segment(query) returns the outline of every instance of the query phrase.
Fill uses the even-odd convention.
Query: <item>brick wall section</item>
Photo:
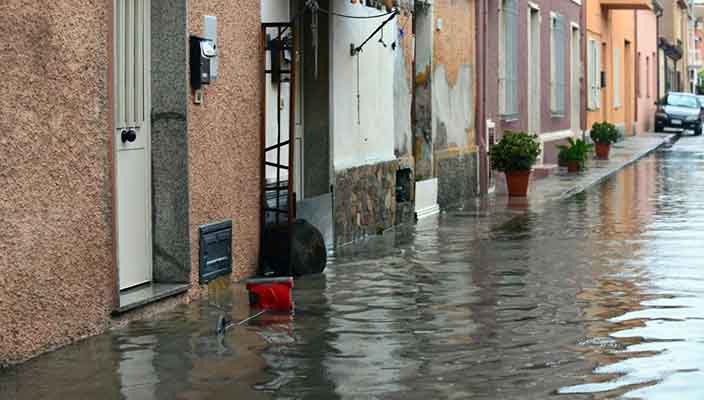
[[[33,1],[3,0],[0,4],[0,73],[3,77],[0,84],[3,94],[0,100],[0,215],[0,364],[21,360],[80,338],[101,332],[105,327],[115,294],[115,268],[112,243],[112,199],[110,169],[110,122],[108,95],[108,54],[112,13],[110,6],[86,0],[68,2],[41,0]]]
[[[218,19],[219,79],[205,89],[204,105],[189,104],[188,115],[189,143],[189,180],[191,195],[192,282],[198,282],[198,225],[225,219],[233,219],[233,280],[239,280],[255,273],[257,265],[260,229],[260,154],[261,88],[260,1],[204,0],[191,0],[189,4],[189,34],[202,34],[202,15],[215,15]]]

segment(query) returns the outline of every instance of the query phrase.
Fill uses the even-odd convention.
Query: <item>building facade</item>
[[[386,2],[319,1],[316,8],[307,8],[305,1],[286,2],[262,0],[262,22],[272,29],[266,40],[272,40],[274,25],[291,23],[292,28],[283,35],[293,42],[293,61],[289,63],[297,72],[292,87],[287,81],[281,95],[269,77],[266,82],[266,139],[268,147],[277,140],[279,131],[294,133],[294,175],[284,172],[285,180],[292,179],[296,202],[296,216],[311,222],[323,232],[329,247],[340,246],[413,220],[415,215],[422,217],[473,198],[477,191],[476,150],[474,128],[474,58],[474,2],[470,0],[456,1],[396,1],[391,8]],[[270,183],[277,180],[275,168],[267,168],[266,178]],[[293,127],[286,115],[280,117],[280,108],[292,111]]]
[[[643,51],[648,49],[648,37],[639,37],[643,30],[636,27],[640,20],[644,30],[650,21],[643,16],[639,20],[637,10],[651,11],[651,4],[647,1],[596,0],[586,1],[587,37],[586,41],[587,61],[585,66],[589,87],[587,98],[587,127],[596,122],[606,121],[614,123],[624,136],[634,135],[638,130],[636,121],[638,104],[636,92],[640,89],[640,76],[636,81],[636,76],[642,67]],[[640,58],[638,50],[639,42],[641,47]]]
[[[434,200],[440,208],[454,207],[477,195],[477,155],[475,121],[476,88],[475,83],[476,66],[475,41],[476,20],[475,15],[476,6],[474,0],[451,1],[447,0],[415,1],[415,29],[414,33],[416,40],[415,57],[413,139],[417,181],[416,190],[417,210],[427,209]]]
[[[258,83],[261,66],[258,47],[260,5],[253,2],[245,5],[204,0],[177,1],[109,0],[97,7],[94,2],[26,2],[11,0],[0,4],[0,31],[9,50],[0,54],[6,97],[0,100],[0,123],[5,133],[0,158],[0,210],[4,227],[0,233],[0,269],[2,277],[0,297],[0,364],[16,362],[84,337],[100,333],[116,321],[137,317],[200,296],[206,268],[201,262],[199,245],[203,226],[214,222],[231,221],[232,233],[222,244],[232,250],[232,280],[253,274],[257,266],[259,240],[260,162],[258,153],[249,150],[259,147],[261,87]],[[218,79],[196,94],[188,80],[188,34],[205,35],[204,16],[217,16]]]
[[[700,94],[704,94],[704,83],[701,78],[702,71],[704,68],[704,3],[698,0],[692,3],[693,25],[691,59],[691,63],[697,71],[695,79],[695,83],[696,93]]]
[[[564,143],[566,139],[581,133],[581,106],[582,80],[580,76],[582,34],[582,5],[574,1],[555,2],[547,1],[526,2],[514,0],[489,0],[479,5],[478,16],[487,13],[483,23],[484,31],[479,38],[481,48],[478,54],[482,65],[479,78],[481,104],[478,118],[484,135],[480,135],[479,145],[482,156],[503,131],[525,131],[539,135],[543,148],[538,167],[557,164],[557,144]],[[483,173],[483,189],[491,190],[491,174]],[[487,171],[487,160],[482,160],[482,167]]]
[[[635,120],[635,133],[640,134],[654,130],[654,115],[656,110],[657,76],[657,17],[655,11],[647,10],[636,10],[635,15],[636,49],[635,92],[636,99]],[[660,9],[659,3],[653,2],[654,10]]]
[[[659,82],[658,99],[670,91],[689,91],[688,46],[688,33],[690,6],[685,0],[661,0],[662,12],[660,16],[658,29],[659,35],[658,39],[659,57]]]

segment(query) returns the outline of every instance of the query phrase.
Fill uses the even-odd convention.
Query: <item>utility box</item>
[[[228,275],[232,272],[232,220],[226,220],[214,223],[199,226],[199,281],[201,284],[209,282],[221,276]]]

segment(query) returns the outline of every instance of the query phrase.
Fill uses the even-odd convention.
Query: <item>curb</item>
[[[679,135],[673,134],[668,136],[664,136],[660,142],[655,145],[636,154],[631,158],[609,170],[604,174],[587,183],[568,190],[562,193],[554,199],[559,201],[568,199],[576,195],[584,192],[611,177],[622,170],[661,148],[666,144],[671,142],[675,139],[679,139]]]

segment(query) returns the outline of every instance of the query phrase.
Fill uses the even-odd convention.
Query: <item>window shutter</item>
[[[145,18],[143,1],[137,0],[118,0],[116,4],[116,52],[120,55],[116,58],[120,61],[115,65],[117,78],[116,87],[117,104],[115,109],[117,128],[136,127],[142,126],[144,122],[144,78],[143,74],[144,52],[145,48],[144,37]]]
[[[621,92],[620,88],[621,84],[620,77],[621,79],[620,54],[620,47],[614,47],[613,58],[613,97],[614,95],[613,103],[613,107],[617,108],[621,107]]]
[[[564,115],[567,107],[567,100],[566,102],[567,94],[567,31],[564,16],[560,15],[559,23],[560,31],[560,73],[558,76],[558,81],[560,85],[559,100],[560,113]]]
[[[595,68],[596,72],[595,81],[595,95],[596,93],[595,99],[596,101],[595,108],[598,109],[600,108],[602,103],[601,98],[601,64],[602,66],[601,59],[601,46],[599,42],[595,42],[595,47],[596,59]]]
[[[587,105],[588,109],[593,109],[593,53],[592,55],[593,47],[593,42],[590,38],[587,41],[587,85],[588,89],[587,94]]]
[[[563,115],[565,111],[566,71],[566,66],[565,52],[566,43],[564,21],[564,16],[557,14],[552,17],[551,22],[551,101],[551,108],[553,113]]]
[[[556,81],[557,85],[557,94],[556,98],[557,102],[557,111],[560,115],[565,113],[566,71],[566,65],[567,61],[565,56],[566,40],[564,18],[562,15],[557,15],[557,46],[558,64]]]
[[[499,69],[501,111],[503,115],[514,115],[518,114],[518,39],[518,32],[517,28],[518,22],[518,13],[517,0],[503,0],[502,16],[503,18],[501,29],[502,29],[503,53],[503,63]]]

